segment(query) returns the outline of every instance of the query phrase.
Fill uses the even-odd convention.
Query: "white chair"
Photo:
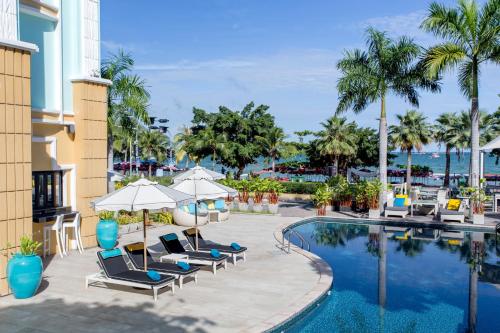
[[[68,244],[69,239],[68,238],[68,230],[66,229],[70,229],[73,228],[73,234],[77,244],[77,248],[80,253],[83,253],[83,246],[81,238],[80,229],[80,223],[81,219],[80,217],[80,213],[77,212],[72,222],[68,222],[62,223],[62,236],[64,253],[67,254]]]
[[[45,258],[47,254],[50,253],[51,243],[51,231],[55,231],[56,235],[57,247],[59,254],[62,258],[65,253],[62,246],[62,229],[63,215],[58,215],[55,222],[53,224],[44,226],[43,229],[43,255]]]

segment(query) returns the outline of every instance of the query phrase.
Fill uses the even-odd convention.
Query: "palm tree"
[[[437,125],[434,126],[434,139],[440,144],[445,144],[445,154],[446,158],[445,167],[445,173],[443,185],[448,188],[450,181],[451,155],[451,151],[454,146],[453,144],[454,130],[456,127],[458,121],[458,117],[453,113],[444,113],[439,115],[437,119],[436,118]]]
[[[355,132],[356,126],[354,122],[348,123],[347,122],[346,118],[334,116],[321,123],[324,129],[318,133],[319,138],[318,147],[320,154],[328,157],[333,160],[335,174],[338,174],[339,157],[350,157],[356,155],[356,147],[357,137]]]
[[[264,136],[258,136],[257,139],[261,144],[266,156],[271,163],[271,167],[273,174],[275,171],[275,163],[277,159],[288,156],[291,153],[292,147],[291,145],[285,142],[286,136],[282,128],[277,127],[273,127],[266,132]]]
[[[142,157],[145,159],[155,158],[158,163],[162,162],[166,156],[168,144],[168,140],[166,136],[162,133],[158,131],[151,130],[147,130],[140,134],[139,144],[141,148]],[[152,163],[149,163],[149,176],[152,177]]]
[[[380,101],[379,137],[379,166],[380,180],[383,185],[383,195],[387,187],[387,138],[386,97],[390,93],[404,98],[414,106],[419,105],[417,88],[421,88],[435,92],[440,90],[437,80],[430,80],[424,76],[420,66],[416,61],[421,52],[421,48],[411,39],[407,37],[402,37],[395,41],[389,38],[386,33],[370,28],[366,31],[367,52],[358,49],[345,52],[344,58],[338,62],[337,67],[341,73],[341,77],[336,85],[339,92],[339,103],[337,109],[337,113],[346,111],[351,108],[355,113],[359,113],[372,103]],[[384,203],[383,197],[380,202],[381,208]]]
[[[421,151],[424,145],[430,143],[432,139],[432,133],[430,125],[426,121],[426,117],[421,113],[415,110],[409,110],[403,115],[396,115],[400,125],[390,126],[390,138],[394,145],[399,147],[403,151],[407,152],[407,164],[406,181],[409,194],[411,191],[411,175],[412,153],[413,150]]]
[[[212,158],[212,170],[216,171],[215,170],[215,166],[217,158],[218,153],[223,155],[225,146],[225,139],[223,135],[217,133],[211,128],[207,127],[196,134],[195,141],[194,145],[198,151],[203,150],[208,150]]]
[[[147,110],[149,99],[149,94],[146,88],[144,80],[136,75],[130,75],[134,62],[130,55],[121,50],[116,54],[111,55],[108,59],[103,62],[101,69],[101,76],[112,81],[112,85],[108,87],[108,113],[107,117],[108,121],[108,169],[112,170],[113,166],[113,142],[114,138],[113,133],[120,127],[126,127],[135,119],[145,124],[149,124],[149,115]]]
[[[471,100],[470,116],[471,120],[471,155],[469,184],[474,187],[479,187],[479,151],[480,143],[479,122],[479,102],[478,93],[480,66],[488,62],[500,63],[500,0],[488,0],[480,9],[474,0],[458,0],[458,8],[449,8],[435,2],[430,5],[427,18],[422,22],[422,28],[445,40],[444,42],[428,49],[423,60],[427,73],[432,77],[436,77],[448,69],[458,67],[458,79],[460,88],[464,96]]]

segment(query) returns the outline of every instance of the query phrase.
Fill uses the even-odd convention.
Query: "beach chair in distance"
[[[236,265],[237,258],[239,257],[243,258],[243,261],[246,261],[246,255],[247,247],[240,247],[238,250],[229,245],[224,245],[216,243],[211,242],[209,243],[204,240],[199,230],[198,233],[198,247],[199,251],[206,252],[210,252],[211,249],[215,249],[226,255],[230,256],[233,260],[233,264]],[[196,245],[196,232],[195,228],[191,228],[183,230],[183,233],[192,248],[195,249]]]

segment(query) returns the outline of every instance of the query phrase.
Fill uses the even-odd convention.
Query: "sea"
[[[427,166],[430,167],[434,174],[444,174],[445,170],[445,153],[441,152],[434,153],[430,152],[425,152],[423,153],[413,153],[412,160],[413,165]],[[451,160],[450,173],[458,175],[464,174],[468,174],[469,170],[470,156],[470,152],[464,152],[463,154],[459,155],[453,152],[451,156]],[[486,152],[484,160],[485,174],[500,174],[500,164],[496,164],[496,157],[490,155]],[[245,168],[244,173],[256,172],[271,166],[264,158],[258,158],[257,163],[249,165]],[[392,161],[391,165],[389,165],[389,169],[397,169],[397,165],[406,165],[407,161],[407,154],[402,152],[393,152],[396,156]],[[212,162],[210,158],[205,158],[200,164],[205,167],[211,169],[212,167]],[[231,171],[221,166],[223,165],[216,164],[216,171]],[[305,156],[297,156],[292,160],[301,161],[305,161],[306,160]],[[185,166],[185,162],[181,162],[178,166],[183,167]],[[190,163],[189,167],[194,166],[194,163]],[[280,163],[286,160],[281,160],[276,163]]]

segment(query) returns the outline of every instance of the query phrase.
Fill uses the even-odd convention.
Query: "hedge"
[[[319,186],[324,183],[318,182],[281,182],[284,188],[284,193],[303,194],[314,194]]]

